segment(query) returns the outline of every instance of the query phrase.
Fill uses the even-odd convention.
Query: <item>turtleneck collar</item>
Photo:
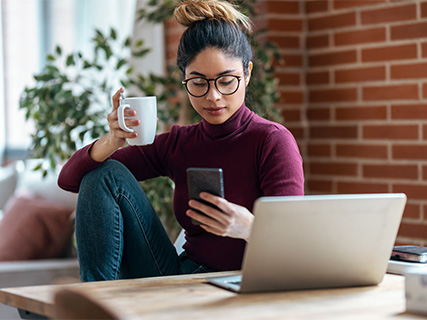
[[[212,138],[220,138],[228,135],[234,132],[240,128],[244,125],[253,117],[254,113],[246,107],[244,102],[241,107],[225,122],[217,125],[211,124],[204,119],[202,119],[201,124],[202,129],[205,134]]]

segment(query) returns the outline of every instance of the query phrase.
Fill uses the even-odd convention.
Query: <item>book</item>
[[[414,269],[421,270],[427,272],[427,265],[426,263],[422,263],[405,261],[389,260],[386,272],[394,274],[403,275],[407,272]]]
[[[404,261],[409,261],[423,263],[427,263],[427,247],[418,246],[410,245],[407,245],[403,246],[394,246],[392,252],[391,259],[395,260]]]

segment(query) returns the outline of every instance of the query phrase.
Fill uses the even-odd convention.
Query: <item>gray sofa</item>
[[[0,261],[0,288],[50,284],[58,282],[79,282],[79,268],[77,259],[70,238],[66,246],[62,251],[60,256],[47,259],[36,259],[16,261]],[[0,217],[3,217],[3,211],[8,204],[10,199],[18,194],[26,193],[62,206],[69,208],[75,207],[77,196],[58,189],[56,182],[56,175],[49,176],[44,180],[38,172],[31,171],[35,164],[33,160],[29,162],[20,162],[4,167],[0,167]],[[0,304],[0,319],[21,319],[16,309],[5,305]],[[7,219],[0,219],[0,224],[5,222]]]

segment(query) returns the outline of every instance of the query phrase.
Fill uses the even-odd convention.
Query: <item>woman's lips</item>
[[[222,113],[225,109],[225,107],[205,107],[204,110],[210,114],[213,115],[218,115]]]

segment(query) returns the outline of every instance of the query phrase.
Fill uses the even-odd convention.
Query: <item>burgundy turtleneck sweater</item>
[[[204,231],[201,227],[193,225],[189,217],[185,213],[188,208],[188,198],[186,169],[190,167],[223,168],[225,198],[230,202],[243,206],[252,211],[255,200],[262,196],[304,195],[304,182],[301,156],[292,134],[282,125],[262,119],[243,105],[224,124],[213,125],[203,120],[196,124],[185,126],[173,126],[170,132],[158,135],[152,145],[144,146],[129,146],[118,150],[110,157],[123,163],[133,174],[138,181],[161,176],[167,176],[175,182],[174,201],[174,211],[177,221],[186,231],[186,242],[184,247],[190,259],[218,271],[241,269],[245,240],[217,236]],[[90,144],[75,153],[65,165],[60,174],[58,183],[61,188],[74,192],[78,192],[83,175],[102,164],[91,159],[89,155]]]

